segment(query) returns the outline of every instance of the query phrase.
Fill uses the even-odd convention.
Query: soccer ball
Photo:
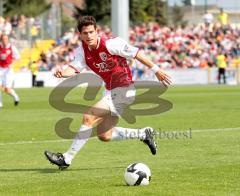
[[[124,178],[127,185],[133,186],[144,185],[148,185],[151,179],[151,172],[148,166],[142,163],[133,163],[128,166],[125,171]]]

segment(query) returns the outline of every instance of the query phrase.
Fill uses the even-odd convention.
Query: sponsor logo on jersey
[[[102,63],[98,63],[94,65],[98,68],[99,68],[99,72],[106,72],[110,71],[106,63],[104,62],[100,62]]]

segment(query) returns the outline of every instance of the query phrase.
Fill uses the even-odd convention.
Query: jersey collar
[[[3,47],[6,48],[10,48],[11,46],[11,44],[10,43],[6,44],[8,45],[4,47],[4,46],[1,42],[0,45],[3,49]]]
[[[97,45],[96,49],[98,49],[100,45],[100,39],[102,38],[98,37],[97,40]],[[92,50],[88,45],[88,49],[91,51]]]

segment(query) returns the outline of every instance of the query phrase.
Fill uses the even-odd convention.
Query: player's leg
[[[0,80],[0,110],[3,106],[2,97],[3,86],[2,88],[1,82],[1,78]]]
[[[12,89],[14,79],[14,75],[12,70],[10,69],[8,69],[4,74],[4,85],[3,83],[5,93],[9,94],[12,98],[13,96],[14,101],[14,105],[17,106],[20,100],[19,97],[13,88]]]
[[[97,124],[97,134],[99,139],[106,142],[112,140],[121,140],[138,138],[139,139],[145,139],[145,131],[141,129],[133,129],[129,128],[115,127],[118,122],[119,118],[124,110],[124,108],[128,105],[133,102],[132,98],[124,100],[123,94],[124,95],[125,95],[128,88],[120,88],[120,89],[104,96],[90,111],[87,115],[84,116],[83,120],[83,124],[90,126],[94,125],[92,124]],[[115,98],[112,97],[112,94],[115,94]],[[98,122],[96,121],[99,120]]]
[[[0,110],[3,106],[2,95],[3,89],[3,85],[2,87],[3,81],[3,70],[4,69],[0,68]]]
[[[88,110],[83,116],[82,124],[71,145],[67,152],[63,153],[64,154],[58,153],[54,153],[47,151],[45,151],[45,155],[51,163],[55,164],[59,166],[59,169],[64,169],[68,167],[69,166],[76,155],[82,148],[86,143],[91,135],[94,124],[97,124],[102,121],[103,117],[108,113],[110,112],[107,104],[105,104],[101,99],[100,101]]]
[[[63,154],[66,159],[66,163],[67,162],[70,164],[72,160],[79,151],[85,144],[87,142],[91,135],[93,126],[98,124],[102,122],[106,115],[107,117],[110,113],[109,106],[103,101],[101,100],[92,107],[83,115],[82,124],[79,131],[76,136],[71,146],[67,152]]]
[[[14,105],[17,106],[19,103],[20,99],[18,95],[13,88],[9,88],[7,87],[4,89],[5,93],[9,94],[12,98],[13,96],[14,101]]]
[[[97,127],[97,131],[99,139],[103,141],[132,139],[135,138],[142,139],[146,143],[149,139],[148,135],[145,129],[131,129],[127,128],[115,127],[118,121],[118,116],[112,116],[110,111],[109,104],[103,99],[87,111],[83,117],[82,124],[68,151],[63,154],[59,153],[53,153],[45,150],[45,154],[49,161],[59,166],[60,169],[64,169],[69,166],[76,155],[80,150],[86,143],[91,135],[92,131],[92,128],[96,123]]]
[[[105,141],[115,141],[131,139],[138,139],[142,141],[146,144],[147,144],[153,154],[156,154],[157,147],[153,137],[154,137],[155,133],[153,129],[151,127],[147,127],[139,129],[127,128],[122,127],[118,127],[114,126],[118,123],[118,118],[122,116],[121,115],[126,107],[133,102],[133,99],[128,97],[124,98],[127,93],[125,92],[124,93],[125,89],[124,90],[120,95],[118,98],[118,95],[114,98],[109,100],[109,96],[103,97],[102,102],[109,106],[110,113],[105,114],[103,121],[98,124],[97,129],[97,133],[100,140]],[[117,93],[119,92],[112,92],[115,94],[119,94]],[[129,90],[132,90],[131,86]]]
[[[103,119],[97,126],[97,135],[99,139],[100,140],[106,142],[111,141],[109,140],[113,140],[112,139],[113,128],[115,127],[119,120],[119,117],[117,116],[111,116],[110,112],[109,114],[105,115]]]
[[[223,83],[226,84],[226,69],[224,67],[222,73],[223,71]]]
[[[147,127],[139,129],[127,128],[122,127],[118,127],[114,126],[118,123],[118,117],[116,116],[107,115],[103,120],[97,127],[97,131],[98,137],[101,140],[106,142],[111,141],[116,141],[133,139],[137,139],[144,142],[146,144],[147,144],[151,151],[151,153],[155,155],[157,150],[157,147],[153,137],[155,136],[155,132],[154,131],[151,127]]]
[[[221,84],[221,68],[218,68],[218,75],[217,80],[218,78],[218,84]]]
[[[112,95],[108,95],[103,98],[88,111],[84,114],[82,124],[79,131],[74,139],[72,144],[68,151],[64,154],[58,153],[52,153],[48,151],[45,151],[45,154],[49,161],[59,166],[60,170],[68,167],[73,159],[79,151],[86,143],[92,132],[92,128],[95,124],[98,125],[98,135],[99,139],[104,141],[132,139],[136,138],[140,139],[150,147],[152,154],[156,154],[156,145],[153,139],[153,131],[151,128],[135,129],[125,128],[119,127],[115,127],[118,121],[118,117],[122,112],[125,107],[133,101],[128,99],[124,103],[122,99],[124,97],[120,96],[115,100],[120,100],[113,103],[111,96]],[[117,94],[119,92],[114,92]],[[125,95],[125,91],[123,94]]]
[[[101,123],[102,127],[98,129],[98,133],[101,133],[99,138],[102,140],[107,141],[111,140],[112,141],[131,139],[138,139],[142,141],[146,144],[147,144],[153,154],[156,154],[157,146],[154,140],[155,131],[150,127],[146,127],[144,128],[138,129],[119,127],[113,127],[115,126],[109,122],[114,122],[114,118],[112,117],[116,116],[121,117],[122,114],[126,107],[134,102],[135,98],[136,91],[133,84],[128,87],[124,87],[113,89],[111,93],[111,99],[107,96],[103,99],[109,106],[111,112],[107,119],[107,117],[103,118],[105,122]],[[104,123],[107,125],[111,124],[111,129],[109,130],[104,127]]]
[[[108,142],[109,141],[115,141],[131,139],[138,139],[142,140],[145,139],[146,135],[144,129],[137,129],[120,127],[116,127],[116,126],[118,122],[119,118],[118,116],[106,115],[103,120],[102,122],[97,125],[97,132],[98,138],[102,141]]]

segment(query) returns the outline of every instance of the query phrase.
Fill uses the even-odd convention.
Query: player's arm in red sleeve
[[[152,69],[152,70],[155,74],[159,81],[160,81],[166,86],[170,85],[171,83],[171,77],[158,67],[159,66],[155,64],[151,61],[140,51],[138,51],[135,58],[150,69]]]

